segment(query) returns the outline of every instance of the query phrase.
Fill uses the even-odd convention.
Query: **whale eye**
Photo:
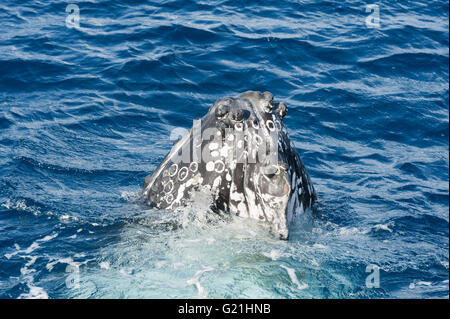
[[[268,173],[264,175],[266,176],[270,179],[274,178],[276,174],[274,173]]]
[[[270,179],[271,179],[276,176],[279,172],[279,170],[276,165],[268,165],[270,166],[261,167],[260,171],[261,171],[262,174]]]
[[[265,175],[269,178],[272,179],[280,175],[280,169],[277,167],[273,167],[271,171],[270,169]]]
[[[262,176],[258,179],[258,183],[260,191],[267,194],[278,197],[289,196],[290,186],[286,177],[286,174],[281,171],[276,169],[277,166],[267,167],[267,168]]]

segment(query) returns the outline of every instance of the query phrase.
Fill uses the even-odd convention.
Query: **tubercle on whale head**
[[[287,113],[287,109],[288,110],[285,104],[286,103],[280,102],[278,105],[277,109],[276,111],[279,116],[281,119],[284,118]]]
[[[228,126],[231,126],[237,122],[241,122],[246,120],[251,117],[267,116],[272,114],[277,116],[281,121],[284,118],[287,112],[287,106],[282,102],[274,102],[274,98],[272,94],[267,91],[263,93],[252,91],[247,91],[236,97],[228,97],[217,100],[210,109],[209,112],[213,112],[217,121],[221,122]]]

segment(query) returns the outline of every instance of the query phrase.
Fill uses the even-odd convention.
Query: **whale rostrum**
[[[233,213],[239,216],[260,220],[269,226],[271,231],[282,239],[288,239],[290,225],[294,216],[310,208],[316,199],[316,194],[306,169],[289,138],[282,121],[287,112],[286,104],[274,102],[271,92],[248,91],[235,97],[227,97],[216,101],[203,118],[194,121],[193,127],[175,145],[155,171],[145,179],[143,193],[148,204],[163,209],[174,209],[188,205],[194,193],[207,191],[211,192],[211,206],[215,211]]]

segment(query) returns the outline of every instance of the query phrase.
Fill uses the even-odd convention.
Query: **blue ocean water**
[[[447,1],[270,1],[219,0],[127,1],[18,1],[1,0],[0,7],[0,298],[196,298],[449,298],[449,26]],[[270,91],[290,108],[284,122],[319,194],[316,210],[296,219],[290,241],[278,241],[253,220],[209,221],[202,201],[182,212],[163,212],[150,209],[137,201],[144,177],[155,169],[172,146],[169,136],[174,127],[191,128],[193,118],[201,117],[216,99],[249,90]]]

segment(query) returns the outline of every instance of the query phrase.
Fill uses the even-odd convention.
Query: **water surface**
[[[2,0],[0,9],[0,298],[46,297],[51,298],[230,298],[448,298],[449,284],[449,176],[448,1],[383,1],[379,3],[380,27],[366,24],[366,3],[361,1],[105,1],[76,1],[80,12],[79,29],[66,24],[68,1],[22,1]],[[153,171],[171,148],[170,133],[176,127],[190,128],[194,119],[203,116],[216,99],[248,90],[271,91],[278,100],[287,103],[289,110],[284,122],[320,197],[315,212],[297,217],[290,241],[278,241],[254,221],[238,219],[223,221],[205,214],[205,201],[199,199],[195,205],[181,212],[154,211],[136,201],[145,176]],[[375,265],[380,268],[380,288],[367,288],[366,279]]]

